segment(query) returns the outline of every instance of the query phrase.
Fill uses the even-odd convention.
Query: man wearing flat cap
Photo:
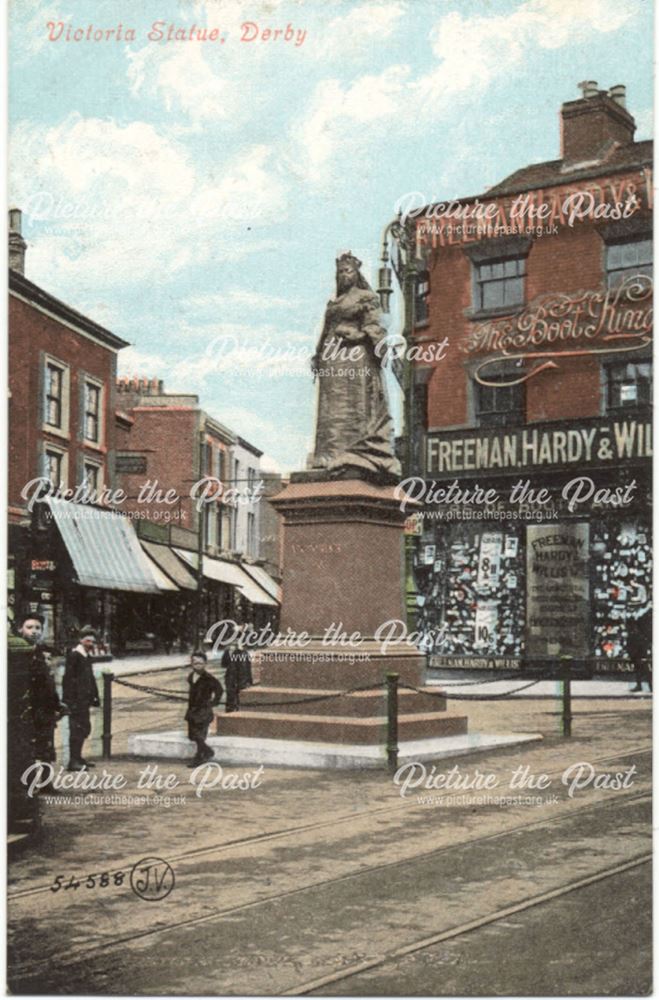
[[[93,629],[85,627],[80,632],[78,645],[71,650],[67,655],[63,684],[63,698],[70,711],[69,723],[70,727],[69,745],[70,749],[69,770],[78,771],[95,766],[82,757],[82,748],[85,740],[91,732],[90,708],[100,706],[100,700],[92,666],[92,653],[95,643],[95,635]]]

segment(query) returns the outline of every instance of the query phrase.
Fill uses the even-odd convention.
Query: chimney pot
[[[13,270],[21,274],[25,274],[25,256],[27,247],[27,243],[22,236],[22,213],[20,209],[12,206],[9,210],[9,233],[8,237],[9,249],[9,267]]]
[[[626,106],[626,85],[621,84],[610,87],[609,96],[618,104],[625,109]]]
[[[583,81],[579,86],[583,95],[580,99],[564,103],[561,108],[561,157],[567,166],[600,161],[608,154],[614,145],[626,145],[633,142],[636,127],[634,119],[625,106],[625,86],[617,85],[609,91],[599,90],[595,81]]]
[[[599,94],[597,81],[582,81],[578,86],[582,92],[582,97],[585,99],[591,98]]]

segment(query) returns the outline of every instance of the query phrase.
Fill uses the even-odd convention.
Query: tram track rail
[[[491,913],[426,937],[368,960],[361,962],[299,985],[279,995],[285,996],[301,996],[310,994],[314,991],[354,977],[438,944],[461,937],[537,906],[553,901],[573,892],[651,862],[653,854],[644,854],[586,877],[573,881],[562,886],[523,900],[513,905],[496,910]]]
[[[339,824],[356,821],[365,817],[404,809],[415,803],[417,796],[364,810],[357,813],[353,812],[329,819],[261,833],[168,855],[169,863],[195,861],[238,848],[247,847],[253,844],[261,844],[308,832],[325,828],[333,828]],[[6,898],[8,903],[41,894],[50,891],[51,883],[8,892]],[[546,825],[545,820],[532,820],[498,833],[469,839],[462,843],[473,843],[498,837],[520,830],[539,825]],[[652,753],[652,746],[631,749],[621,754],[611,755],[593,759],[592,764],[623,760],[631,756]],[[111,876],[131,866],[129,861],[111,868],[102,869]],[[639,797],[652,797],[644,792],[618,795],[618,799],[627,801]],[[582,807],[581,812],[597,809],[608,804],[600,802],[592,805]],[[564,768],[559,768],[547,773],[551,778],[563,773]],[[433,848],[429,853],[447,849],[458,845],[446,845],[442,848]],[[558,820],[567,814],[563,814],[550,822]],[[101,871],[90,874],[100,875]]]
[[[22,976],[31,978],[48,966],[59,970],[80,965],[93,956],[102,954],[138,941],[153,940],[164,934],[230,918],[241,913],[372,874],[412,865],[418,862],[497,840],[502,840],[522,831],[530,831],[534,828],[554,827],[589,813],[639,804],[652,801],[651,791],[617,795],[616,798],[565,812],[551,820],[543,819],[520,824],[501,831],[420,852],[412,856],[365,867],[268,895],[234,906],[218,907],[201,915],[173,921],[123,935],[87,947],[77,946],[75,955],[65,958],[45,957],[41,960],[12,964],[11,971],[14,981]],[[648,852],[630,858],[618,865],[538,895],[519,901],[515,904],[458,927],[439,932],[407,946],[339,971],[321,979],[306,982],[280,995],[301,995],[343,978],[360,973],[390,960],[475,929],[609,876],[651,861],[653,855]],[[282,832],[262,837],[248,838],[221,846],[226,849],[247,843],[283,836]],[[196,860],[202,851],[181,853],[178,860]],[[315,827],[334,825],[325,822]],[[178,859],[170,856],[170,863]]]

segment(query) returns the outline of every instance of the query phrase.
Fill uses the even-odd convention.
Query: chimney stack
[[[633,142],[636,127],[634,117],[626,110],[626,87],[620,84],[613,87],[608,91],[598,89],[597,81],[583,81],[579,86],[583,95],[580,99],[562,104],[561,110],[561,156],[565,165],[575,167],[582,164],[602,161],[616,145],[626,145]]]
[[[26,242],[22,236],[22,211],[14,206],[9,209],[9,267],[13,270],[21,274],[25,274],[25,257],[27,246]]]

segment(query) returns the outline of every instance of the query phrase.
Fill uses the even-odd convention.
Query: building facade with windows
[[[245,557],[255,560],[261,558],[259,511],[263,486],[259,485],[261,478],[259,464],[263,453],[241,437],[237,438],[232,450],[233,462],[233,484],[236,490],[236,502],[234,506],[233,530],[234,534],[232,548]]]
[[[10,211],[9,331],[8,346],[9,401],[8,538],[10,616],[30,609],[44,614],[47,635],[64,634],[66,613],[63,602],[62,581],[76,579],[60,537],[45,524],[45,506],[29,504],[37,488],[35,480],[48,480],[54,489],[76,491],[80,497],[93,491],[98,498],[115,486],[115,387],[118,352],[127,342],[42,289],[24,276],[26,243],[21,236],[21,211]],[[69,600],[72,621],[77,617]]]
[[[167,393],[161,380],[123,377],[117,381],[117,482],[127,495],[124,507],[132,518],[145,550],[177,589],[161,609],[159,631],[170,633],[173,641],[189,646],[215,622],[228,618],[240,623],[276,619],[278,605],[276,585],[259,565],[260,553],[256,503],[246,503],[248,486],[256,487],[260,452],[203,410],[196,395]],[[124,619],[125,627],[119,642],[126,651],[148,650],[152,641],[146,633],[141,609],[135,603]],[[198,580],[200,555],[202,562],[202,580]]]
[[[512,670],[567,658],[580,663],[587,672],[628,671],[627,639],[630,623],[649,601],[651,572],[650,488],[652,352],[652,143],[634,141],[635,121],[626,107],[624,86],[603,91],[590,81],[583,84],[581,98],[563,104],[560,113],[561,158],[523,167],[481,195],[419,211],[414,223],[422,269],[417,289],[415,343],[449,343],[438,363],[414,365],[416,482],[409,489],[425,503],[415,566],[419,625],[426,631],[434,666]]]

